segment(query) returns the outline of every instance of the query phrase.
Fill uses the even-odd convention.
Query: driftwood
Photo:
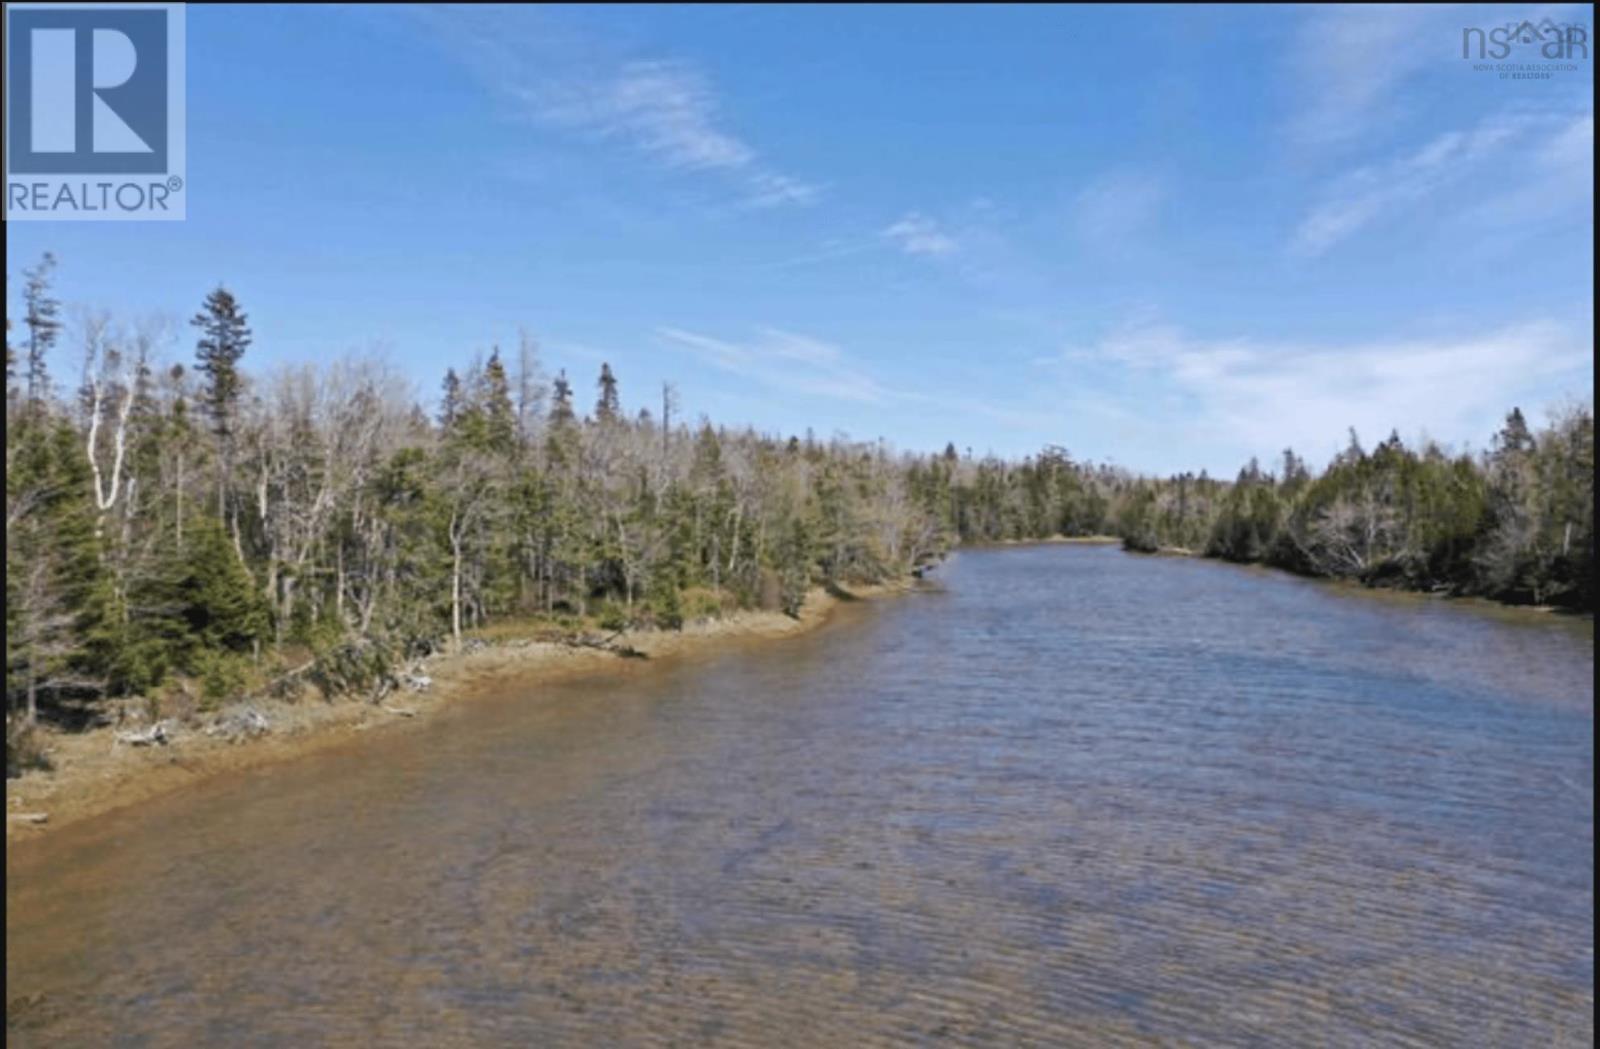
[[[615,644],[616,640],[625,634],[627,630],[618,630],[607,636],[597,638],[581,634],[573,635],[563,639],[563,643],[571,647],[595,649],[614,653],[624,658],[648,658],[645,653],[627,644]]]
[[[113,743],[113,749],[120,744],[135,746],[165,745],[171,742],[173,723],[168,719],[164,719],[143,730],[133,730],[116,733]]]
[[[317,661],[313,659],[288,671],[266,683],[259,691],[259,695],[276,697],[284,695],[293,687],[297,687],[300,679],[306,675],[316,667]]]
[[[573,647],[582,647],[608,649],[613,641],[624,634],[626,630],[618,630],[607,636],[597,638],[582,634],[574,634],[565,639],[565,643]]]
[[[42,824],[48,821],[48,814],[40,812],[21,812],[17,813],[8,813],[8,820],[31,824]]]
[[[206,730],[206,734],[212,736],[221,736],[233,742],[267,733],[270,729],[270,720],[252,706],[230,711],[218,717]]]
[[[394,707],[384,703],[381,708],[389,713],[408,718],[416,716],[416,711],[405,708]]]

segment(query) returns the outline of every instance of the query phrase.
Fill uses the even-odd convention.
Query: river
[[[1260,570],[1092,547],[1040,546],[960,552],[925,593],[847,606],[822,630],[707,657],[535,690],[512,687],[451,707],[427,725],[230,777],[12,846],[7,859],[8,1041],[20,1046],[891,1045],[1590,1045],[1593,1033],[1593,623],[1411,596],[1374,595]]]

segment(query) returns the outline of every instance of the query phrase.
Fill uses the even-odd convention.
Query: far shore
[[[1103,535],[1079,536],[1057,536],[1017,539],[1004,539],[963,542],[959,549],[979,549],[987,547],[1000,547],[1063,544],[1070,545],[1119,545],[1123,542],[1119,537]]]
[[[1478,595],[1413,589],[1397,585],[1374,585],[1350,578],[1310,575],[1260,561],[1239,562],[1211,556],[1202,551],[1180,546],[1162,546],[1150,551],[1132,550],[1128,552],[1142,556],[1184,558],[1215,563],[1249,570],[1274,573],[1348,593],[1415,602],[1447,601],[1460,606],[1513,615],[1553,615],[1571,619],[1593,621],[1593,613],[1585,610],[1550,604],[1521,604]]]
[[[269,728],[264,734],[234,743],[189,728],[180,727],[166,745],[131,746],[116,739],[131,726],[95,728],[81,733],[47,729],[46,753],[54,767],[7,780],[7,841],[25,840],[204,782],[212,776],[278,763],[355,740],[360,733],[414,730],[449,705],[509,688],[530,689],[606,672],[649,672],[655,661],[715,653],[743,643],[758,643],[798,636],[824,625],[847,602],[909,591],[915,584],[907,582],[810,591],[797,618],[776,612],[744,611],[689,623],[679,631],[645,630],[628,632],[620,641],[642,658],[625,658],[620,651],[516,638],[497,628],[498,641],[470,651],[437,655],[424,660],[420,669],[432,680],[426,690],[394,692],[377,704],[363,698],[303,696],[296,700],[251,701],[248,705],[266,718]]]

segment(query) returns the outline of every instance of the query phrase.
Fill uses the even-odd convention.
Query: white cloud
[[[1356,5],[1322,8],[1308,15],[1285,56],[1302,106],[1291,123],[1290,136],[1301,145],[1325,146],[1345,143],[1364,135],[1376,119],[1396,117],[1394,97],[1401,86],[1430,64],[1440,64],[1448,57],[1452,31],[1459,34],[1461,14],[1427,5]]]
[[[1290,141],[1304,149],[1339,149],[1391,132],[1479,77],[1461,57],[1463,29],[1474,26],[1489,27],[1524,21],[1587,22],[1593,9],[1581,4],[1544,5],[1366,4],[1311,7],[1282,56],[1294,111],[1287,128]],[[1427,96],[1417,92],[1425,81]]]
[[[1537,197],[1547,205],[1571,202],[1574,189],[1590,193],[1593,139],[1593,114],[1578,116],[1525,112],[1492,116],[1468,131],[1453,131],[1436,136],[1423,147],[1383,163],[1362,167],[1335,179],[1323,193],[1323,198],[1303,219],[1292,236],[1291,249],[1299,255],[1318,256],[1368,226],[1405,211],[1455,185],[1494,168],[1489,164],[1517,150],[1520,183],[1526,184],[1529,173],[1544,173],[1560,187],[1539,182]],[[1526,192],[1518,190],[1506,204],[1527,205]]]
[[[839,347],[815,338],[770,328],[759,329],[756,338],[739,344],[672,327],[658,328],[658,335],[685,349],[713,367],[787,393],[807,394],[841,400],[877,404],[895,396],[869,375],[852,365]]]
[[[820,187],[771,167],[751,144],[726,128],[717,96],[705,74],[688,62],[664,60],[616,62],[593,56],[587,41],[566,41],[559,51],[521,18],[526,13],[492,7],[440,15],[427,8],[417,12],[480,81],[530,119],[602,139],[620,142],[676,171],[721,173],[740,187],[739,206],[758,207],[812,203],[821,192]]]
[[[932,219],[913,210],[880,232],[881,236],[893,242],[906,254],[939,257],[955,254],[959,246],[955,239],[941,230],[939,224]]]
[[[757,208],[787,204],[811,204],[822,194],[822,187],[771,171],[756,170],[748,173],[750,195],[742,201],[744,206]]]
[[[1490,194],[1482,203],[1468,211],[1468,220],[1491,228],[1496,234],[1508,227],[1531,229],[1535,223],[1567,215],[1586,207],[1592,210],[1594,183],[1594,118],[1591,112],[1551,125],[1534,137],[1537,144],[1531,144],[1519,177],[1510,181],[1509,188]]]
[[[601,80],[518,88],[519,95],[543,119],[626,139],[670,165],[695,170],[744,167],[753,161],[754,153],[746,144],[716,128],[716,102],[704,81],[695,71],[677,63],[636,62]]]
[[[1349,426],[1370,443],[1397,429],[1410,438],[1423,431],[1445,441],[1483,441],[1513,403],[1536,409],[1556,391],[1593,383],[1590,346],[1564,327],[1548,321],[1532,321],[1482,333],[1450,337],[1388,340],[1333,346],[1192,338],[1175,326],[1145,324],[1119,331],[1090,347],[1067,351],[1060,364],[1069,376],[1098,365],[1123,381],[1110,385],[1128,392],[1100,397],[1108,411],[1140,412],[1147,438],[1176,447],[1206,444],[1269,457],[1287,445],[1316,457],[1337,451]],[[1148,406],[1167,402],[1169,410],[1152,412]]]
[[[784,394],[786,398],[809,396],[873,406],[878,411],[909,410],[924,416],[932,410],[954,419],[985,418],[1012,428],[1050,436],[1059,433],[1060,415],[1053,411],[1038,411],[1007,402],[995,402],[967,394],[926,393],[906,388],[893,388],[880,383],[839,346],[813,337],[771,328],[760,328],[753,339],[734,342],[672,327],[660,327],[656,334],[716,369]]]
[[[1165,181],[1154,174],[1136,170],[1119,170],[1102,175],[1079,193],[1074,202],[1074,222],[1080,236],[1100,246],[1117,246],[1145,231],[1155,222],[1169,194]]]

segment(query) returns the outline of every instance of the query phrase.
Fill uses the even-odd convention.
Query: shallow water
[[[131,812],[76,825],[7,852],[8,1040],[17,1045],[221,1046],[1131,1044],[1589,1045],[1593,1031],[1593,625],[1415,598],[1380,598],[1266,572],[1096,548],[1054,546],[965,552],[940,571],[941,590],[846,609],[826,630],[709,659],[459,705],[425,727],[205,784]]]

